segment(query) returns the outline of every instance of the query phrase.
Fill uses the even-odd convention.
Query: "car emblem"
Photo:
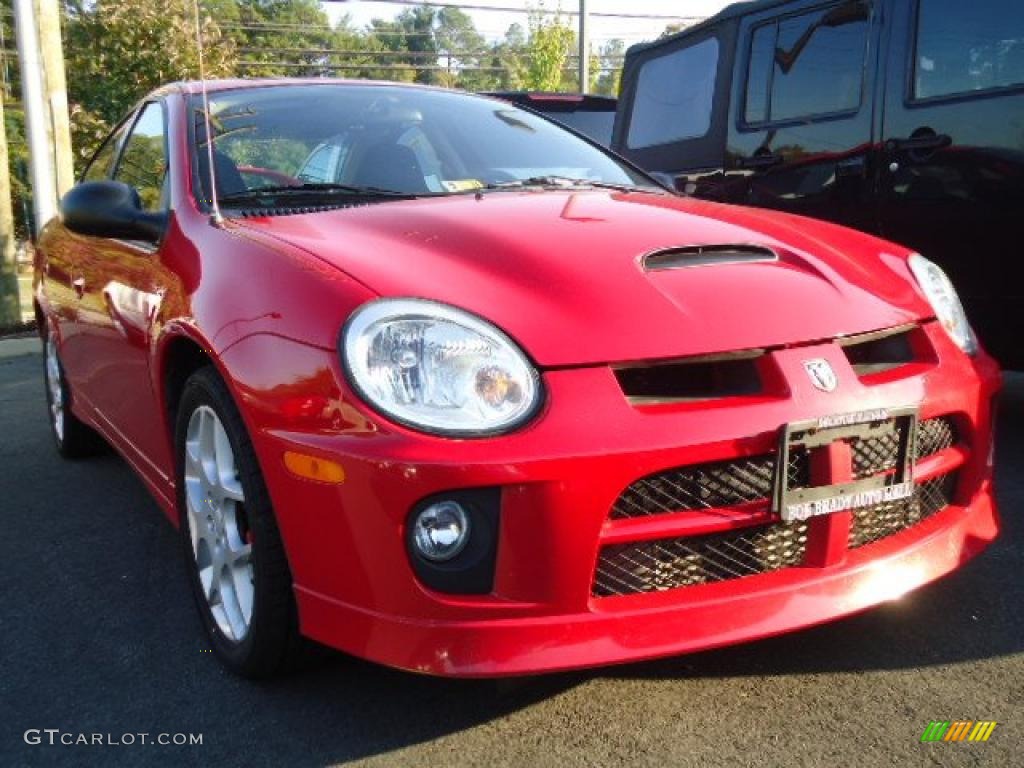
[[[833,369],[827,360],[820,358],[817,358],[803,361],[804,367],[813,385],[820,390],[827,392],[831,392],[835,390],[838,383],[838,379]]]

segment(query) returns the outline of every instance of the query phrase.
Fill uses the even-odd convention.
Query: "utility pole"
[[[39,53],[39,43],[34,15],[33,0],[13,0],[15,15],[17,45],[22,84],[22,97],[25,115],[26,141],[29,151],[34,217],[34,234],[38,234],[41,229],[56,213],[56,186],[48,143],[46,113],[46,107],[43,94],[43,82]]]
[[[57,196],[61,197],[74,185],[74,176],[69,114],[60,21],[60,11],[58,0],[35,0],[36,14],[44,80],[44,96],[48,109],[50,138],[52,142]]]
[[[19,322],[21,318],[15,249],[14,219],[13,215],[9,169],[9,157],[4,118],[4,103],[7,97],[6,89],[0,88],[0,326]]]
[[[580,93],[586,93],[589,88],[589,58],[590,48],[589,41],[587,0],[580,0],[579,21],[579,32],[578,36],[579,48],[579,71]]]

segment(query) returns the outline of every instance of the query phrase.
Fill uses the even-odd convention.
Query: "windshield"
[[[264,192],[314,191],[318,194],[344,195],[361,192],[408,196],[459,194],[487,188],[503,188],[550,178],[656,189],[649,180],[609,155],[546,120],[507,103],[463,93],[385,85],[310,84],[248,88],[212,93],[209,97],[214,144],[214,170],[219,200],[259,199]],[[201,99],[194,99],[197,168],[205,200],[210,197]]]

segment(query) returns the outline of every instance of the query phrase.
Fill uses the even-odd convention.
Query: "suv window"
[[[705,136],[710,127],[719,56],[718,39],[710,38],[696,44],[649,60],[642,65],[638,76],[629,127],[627,142],[628,148],[637,149]]]
[[[792,120],[856,111],[861,103],[870,14],[868,3],[856,0],[805,13],[781,18],[756,27],[751,36],[743,122],[751,124]]]
[[[145,106],[137,119],[125,144],[114,178],[135,188],[140,196],[144,211],[157,212],[166,208],[165,195],[165,186],[167,167],[163,111],[159,103],[150,103]]]
[[[919,0],[915,53],[913,97],[919,99],[974,92],[1015,85],[1024,84],[1024,4],[1019,0],[989,0],[982,4],[965,3],[960,0]]]

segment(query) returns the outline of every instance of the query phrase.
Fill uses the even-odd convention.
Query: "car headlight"
[[[422,299],[382,299],[367,303],[354,313],[345,326],[340,343],[342,359],[351,383],[368,403],[396,421],[419,430],[449,435],[480,436],[506,432],[520,425],[533,415],[541,398],[539,376],[520,348],[499,329],[464,310]]]
[[[957,346],[969,355],[975,355],[978,350],[978,343],[954,286],[945,273],[939,266],[919,254],[915,253],[909,257],[908,264],[935,313],[937,318]]]

